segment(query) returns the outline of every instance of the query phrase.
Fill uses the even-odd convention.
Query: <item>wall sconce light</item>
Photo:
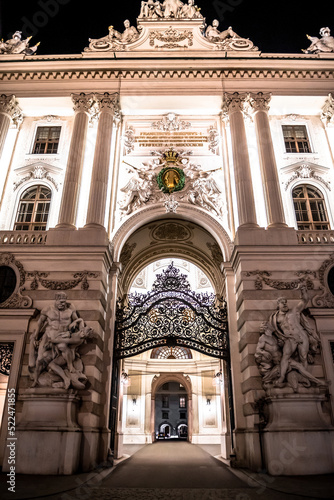
[[[210,406],[211,404],[211,399],[207,398],[206,402],[207,406]]]
[[[121,375],[121,383],[125,386],[129,386],[130,384],[130,378],[126,372],[124,370]]]
[[[214,386],[218,386],[223,384],[223,376],[221,371],[215,374],[213,378],[213,384]]]
[[[135,398],[132,399],[133,406],[136,406],[137,404],[137,399]]]

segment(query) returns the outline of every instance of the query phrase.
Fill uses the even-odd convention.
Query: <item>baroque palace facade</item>
[[[183,437],[194,443],[221,443],[221,457],[234,466],[267,471],[274,475],[328,473],[334,471],[334,326],[334,156],[333,40],[326,27],[302,54],[267,54],[230,28],[221,32],[216,20],[209,27],[192,0],[143,3],[135,27],[125,20],[123,34],[113,29],[99,39],[90,39],[80,55],[39,56],[18,31],[0,47],[0,289],[1,404],[3,409],[0,445],[2,470],[10,470],[10,457],[14,455],[17,474],[71,474],[79,470],[87,471],[113,457],[122,457],[124,443],[151,443],[159,437]]]

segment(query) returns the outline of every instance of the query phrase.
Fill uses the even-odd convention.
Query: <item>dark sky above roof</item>
[[[108,26],[113,25],[118,31],[123,32],[123,21],[128,18],[134,26],[140,11],[141,0],[121,0],[117,1],[93,0],[86,2],[82,0],[26,0],[25,2],[13,0],[0,0],[0,24],[1,38],[7,40],[14,31],[22,31],[24,36],[33,36],[29,46],[41,41],[37,54],[80,54],[88,44],[88,38],[100,38],[108,34]],[[251,40],[262,52],[287,53],[299,54],[311,44],[305,35],[318,36],[320,28],[328,26],[334,36],[334,0],[324,0],[311,4],[305,0],[273,1],[265,0],[198,0],[194,3],[199,7],[208,25],[215,19],[219,19],[221,31],[230,25],[238,35]]]

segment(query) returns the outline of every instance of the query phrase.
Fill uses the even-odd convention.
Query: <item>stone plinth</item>
[[[298,394],[286,390],[272,389],[266,400],[269,413],[269,421],[263,432],[263,447],[265,464],[269,474],[274,475],[300,475],[323,474],[334,472],[334,429],[321,408],[327,397],[319,390],[315,389],[311,391],[302,388]]]
[[[17,399],[23,401],[23,409],[21,417],[16,429],[16,472],[26,474],[58,474],[69,475],[77,472],[79,466],[80,450],[82,435],[82,430],[77,423],[76,414],[79,397],[64,390],[48,388],[27,389],[24,394]],[[5,456],[4,464],[8,463]]]

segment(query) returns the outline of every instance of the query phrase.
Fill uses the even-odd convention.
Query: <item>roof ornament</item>
[[[23,40],[22,39],[22,31],[17,31],[11,36],[13,37],[5,42],[4,43],[3,38],[0,43],[0,54],[18,54],[33,55],[36,51],[40,43],[39,41],[34,47],[29,47],[29,43],[31,38],[31,36]]]
[[[207,40],[215,44],[218,50],[258,50],[250,40],[243,38],[238,35],[233,31],[231,26],[227,29],[223,31],[218,31],[219,21],[216,19],[214,19],[211,25],[208,26],[205,32],[205,36]]]
[[[188,0],[188,3],[186,4],[179,0],[165,0],[161,3],[158,1],[151,0],[141,1],[141,9],[140,13],[139,18],[154,19],[164,18],[167,19],[188,19],[201,18],[203,17],[200,12],[200,8],[194,5],[194,0]]]
[[[312,42],[310,46],[306,49],[302,49],[302,52],[307,53],[318,53],[323,52],[327,53],[334,52],[334,38],[330,34],[330,28],[326,27],[321,28],[319,33],[321,36],[320,40],[318,37],[313,37],[306,35],[308,39]]]
[[[219,22],[215,19],[208,28],[200,8],[195,5],[195,0],[188,0],[184,2],[180,0],[143,0],[137,22],[137,27],[131,26],[127,19],[124,23],[125,29],[123,33],[117,31],[110,25],[108,35],[98,39],[89,39],[89,46],[85,48],[83,52],[143,51],[150,52],[183,50],[192,51],[259,51],[249,39],[243,38],[233,31],[231,27],[223,31],[218,30]]]

